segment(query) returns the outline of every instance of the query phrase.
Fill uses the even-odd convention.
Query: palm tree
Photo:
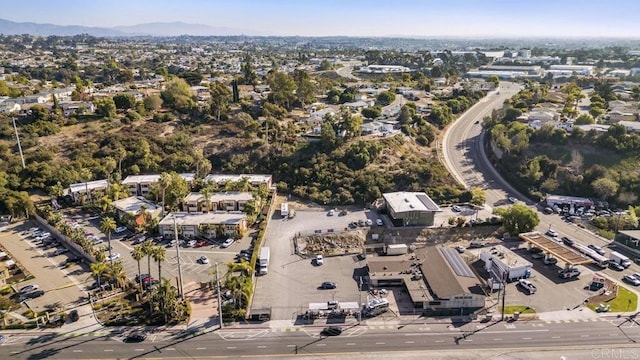
[[[118,262],[113,262],[109,270],[109,276],[113,282],[115,284],[119,287],[123,289],[126,284],[127,276],[121,261],[116,261]]]
[[[166,260],[166,248],[159,246],[154,246],[152,250],[152,255],[153,259],[157,262],[158,268],[158,279],[162,281],[161,270],[161,266],[162,262]]]
[[[101,276],[107,271],[107,267],[105,263],[103,262],[95,262],[90,265],[91,271],[93,275],[97,277],[98,287],[100,287],[101,283]]]
[[[165,324],[169,322],[171,316],[177,314],[178,298],[178,294],[176,290],[172,287],[170,280],[166,279],[163,279],[158,287],[154,291],[152,295],[152,299],[158,306],[159,311],[164,315]]]
[[[207,210],[202,212],[209,212],[210,210],[209,204],[210,202],[210,198],[211,192],[207,185],[200,190],[201,197],[202,195],[204,198],[205,204],[205,208]]]
[[[143,252],[147,257],[148,273],[150,277],[151,273],[151,269],[150,271],[151,265],[151,258],[153,254],[153,250],[154,246],[152,242],[148,240],[141,245],[141,247]]]
[[[103,233],[107,234],[108,242],[108,246],[109,258],[111,262],[112,266],[113,264],[112,254],[111,251],[111,234],[116,228],[116,223],[114,219],[110,217],[104,217],[100,224],[100,229]]]
[[[131,252],[131,255],[133,259],[137,262],[138,272],[138,276],[140,287],[141,292],[143,291],[143,287],[142,289],[143,283],[141,277],[141,266],[140,262],[141,260],[145,255],[143,250],[141,246],[140,245],[136,245]]]

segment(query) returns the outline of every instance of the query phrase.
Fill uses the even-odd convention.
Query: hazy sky
[[[640,38],[640,1],[635,0],[396,0],[155,0],[26,0],[11,2],[11,6],[5,6],[0,17],[12,21],[107,27],[145,23],[178,21],[247,30],[257,34],[272,35],[322,35],[389,36],[399,35],[418,36],[539,36],[568,37],[583,36]]]

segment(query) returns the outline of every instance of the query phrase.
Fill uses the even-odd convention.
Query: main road
[[[520,85],[508,82],[501,82],[499,88],[493,91],[460,116],[446,131],[443,138],[442,151],[446,166],[455,179],[468,188],[477,187],[482,188],[486,194],[487,204],[492,207],[500,206],[509,204],[508,198],[513,197],[523,200],[530,206],[537,209],[537,204],[530,201],[515,189],[497,172],[485,153],[483,144],[484,130],[481,124],[484,117],[489,116],[494,109],[501,108],[504,101],[510,98],[521,89]],[[563,236],[567,236],[586,244],[604,245],[609,241],[573,224],[564,222],[558,215],[547,215],[539,212],[540,222],[536,230],[544,232],[551,227]]]
[[[173,335],[150,334],[145,342],[131,344],[123,343],[121,334],[106,334],[71,337],[57,336],[42,336],[35,338],[24,338],[5,335],[5,339],[0,343],[0,354],[2,358],[31,359],[52,358],[56,359],[151,358],[187,358],[198,359],[225,358],[229,359],[246,358],[293,358],[308,357],[328,359],[369,359],[374,351],[376,357],[389,358],[472,359],[483,353],[482,358],[502,358],[504,354],[517,352],[520,359],[543,359],[567,357],[571,359],[586,358],[576,355],[576,351],[609,351],[623,348],[627,351],[638,351],[636,341],[640,340],[640,328],[634,319],[626,317],[584,320],[580,323],[531,321],[448,324],[442,323],[364,325],[345,327],[341,336],[325,337],[320,335],[322,326],[290,328],[227,328],[199,335],[178,333]],[[549,348],[559,352],[557,357],[549,357]]]

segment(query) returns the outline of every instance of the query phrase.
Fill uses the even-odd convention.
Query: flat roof
[[[272,178],[272,175],[262,174],[210,174],[205,177],[204,182],[214,182],[218,183],[225,182],[236,182],[240,181],[244,178],[247,178],[250,183],[255,184],[260,184],[269,182]]]
[[[156,183],[160,181],[161,175],[159,174],[147,174],[145,175],[131,175],[126,177],[122,182],[123,185],[130,184],[152,183]],[[182,173],[178,175],[184,179],[188,182],[192,182],[195,178],[195,173]]]
[[[493,256],[492,257],[508,266],[508,267],[513,268],[525,266],[533,267],[533,264],[521,256],[518,255],[506,247],[502,245],[491,246],[496,248],[495,249],[501,256],[497,258]],[[485,248],[482,252],[491,252],[489,248]]]
[[[620,230],[619,233],[630,237],[636,239],[640,239],[640,230]]]
[[[122,199],[114,201],[110,204],[117,209],[128,213],[132,215],[137,215],[140,209],[144,206],[148,212],[153,212],[160,208],[155,204],[147,200],[143,197],[132,196]]]
[[[562,261],[571,265],[584,265],[593,263],[593,260],[553,240],[548,237],[537,232],[531,232],[519,234],[519,237],[523,240],[540,249],[552,255]]]
[[[369,275],[371,279],[378,280],[402,280],[409,294],[413,303],[435,300],[429,292],[422,275],[416,280],[413,276],[412,270],[417,270],[417,267],[413,267],[409,255],[400,255],[402,256],[384,257],[386,256],[368,258]],[[416,265],[418,260],[415,260]]]
[[[98,180],[82,183],[71,184],[70,187],[70,192],[73,193],[83,192],[89,190],[89,191],[97,189],[103,189],[108,188],[109,184],[108,180],[104,179],[106,180]]]
[[[439,212],[441,210],[437,204],[423,192],[396,192],[392,193],[387,193],[383,194],[386,203],[390,207],[397,213],[416,211],[424,211]]]
[[[254,198],[251,192],[218,192],[210,195],[208,200],[212,202],[231,201],[249,201],[254,199]],[[199,192],[190,192],[184,199],[185,202],[194,202],[204,200],[204,196]]]
[[[206,213],[196,212],[189,213],[183,212],[177,212],[175,213],[170,213],[161,220],[158,225],[173,225],[174,214],[175,216],[177,225],[185,225],[216,224],[224,224],[233,225],[241,223],[246,218],[246,214],[239,212],[210,212]]]

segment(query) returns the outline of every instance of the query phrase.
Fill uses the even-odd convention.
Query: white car
[[[115,228],[115,233],[121,233],[126,231],[127,229],[126,227],[122,226]]]
[[[367,226],[371,226],[373,225],[373,221],[371,219],[367,219],[366,222]]]
[[[121,257],[120,253],[113,253],[105,258],[107,259],[105,260],[110,261],[115,260]]]
[[[320,266],[323,265],[324,261],[323,263],[323,255],[316,255],[315,260],[316,265]]]
[[[548,235],[555,238],[556,237],[560,236],[559,235],[555,230],[551,229],[550,229],[545,233]]]
[[[520,201],[516,198],[514,197],[510,197],[508,198],[509,202],[511,202],[513,204],[517,203]]]
[[[530,280],[520,279],[518,283],[518,285],[525,289],[528,293],[530,295],[534,294],[537,290],[536,286],[529,281]]]
[[[330,216],[334,216],[335,212],[332,208],[331,211],[330,209],[327,215]]]
[[[457,212],[463,211],[462,210],[462,208],[460,206],[456,205],[455,205],[453,206],[452,207],[452,211]]]
[[[630,274],[623,276],[623,280],[635,286],[640,286],[640,279],[639,279],[634,276]]]
[[[204,256],[202,256],[197,260],[202,264],[209,264],[209,260],[206,256],[202,255]]]
[[[29,285],[25,286],[20,289],[19,290],[19,294],[25,294],[36,290],[40,287],[38,285],[32,284],[34,285]]]
[[[385,225],[384,224],[382,220],[383,219],[378,218],[377,220],[376,218],[376,225],[381,226]]]
[[[221,246],[221,248],[226,248],[232,245],[235,241],[233,238],[229,238],[223,242]]]
[[[460,246],[456,246],[455,249],[456,249],[458,253],[464,253],[466,249],[464,246],[458,245]]]

